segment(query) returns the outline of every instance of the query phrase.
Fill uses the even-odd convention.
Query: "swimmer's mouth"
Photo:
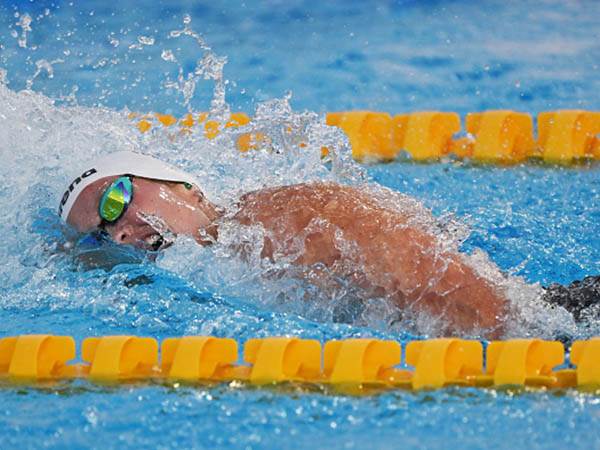
[[[173,232],[171,232],[168,226],[163,219],[157,216],[140,212],[137,213],[138,218],[147,224],[152,230],[148,236],[143,241],[144,247],[155,252],[168,248],[174,243],[176,236]]]
[[[144,240],[145,246],[150,250],[154,251],[158,251],[163,250],[173,245],[173,241],[165,238],[162,234],[153,234]]]

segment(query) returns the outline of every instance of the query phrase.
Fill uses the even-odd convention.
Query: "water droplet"
[[[172,62],[176,62],[176,59],[172,51],[168,49],[166,49],[161,52],[161,58],[166,61]]]
[[[141,44],[151,46],[149,45],[154,45],[155,41],[154,37],[143,36],[139,36],[138,38],[138,42]]]
[[[31,25],[32,19],[28,14],[24,14],[20,16],[18,14],[14,17],[20,17],[20,20],[16,22],[16,26],[20,27],[23,30],[19,38],[18,36],[18,43],[19,47],[23,48],[27,48],[27,33],[32,31]],[[16,38],[19,34],[15,35],[16,32],[11,32],[11,35]]]

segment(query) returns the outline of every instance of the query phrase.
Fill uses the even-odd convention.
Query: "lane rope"
[[[600,112],[580,110],[564,110],[544,112],[537,115],[537,133],[534,133],[534,122],[531,114],[507,110],[493,110],[481,112],[468,113],[464,119],[464,130],[459,115],[453,112],[428,111],[394,115],[383,112],[363,111],[331,112],[326,115],[326,125],[339,127],[345,132],[351,145],[353,157],[359,161],[393,161],[403,151],[414,161],[436,161],[451,155],[459,159],[467,159],[483,163],[507,165],[533,160],[551,164],[570,164],[582,161],[600,159]],[[241,127],[250,123],[252,118],[243,113],[233,113],[228,121],[223,124],[209,118],[208,113],[188,114],[179,120],[172,115],[158,113],[142,115],[131,113],[128,118],[134,120],[140,132],[146,133],[157,127],[176,127],[181,132],[189,132],[194,127],[203,127],[206,138],[213,139],[225,128]],[[242,133],[237,139],[237,147],[241,152],[261,148],[270,142],[269,137],[261,132]],[[323,155],[327,153],[327,148],[322,148]]]
[[[566,368],[565,349],[561,342],[536,339],[517,339],[490,342],[486,347],[479,341],[454,338],[444,338],[408,342],[403,346],[397,341],[372,339],[351,339],[326,341],[323,345],[317,340],[288,337],[272,337],[246,340],[240,360],[237,342],[233,339],[208,336],[190,336],[164,339],[160,344],[160,359],[158,340],[148,337],[126,336],[88,337],[82,341],[80,351],[81,363],[72,362],[77,356],[75,340],[69,336],[39,335],[22,335],[0,338],[0,379],[10,383],[35,382],[50,380],[85,378],[93,381],[160,380],[194,382],[224,382],[237,380],[259,385],[286,382],[295,382],[336,385],[367,385],[385,388],[434,389],[450,386],[492,387],[509,386],[529,386],[549,388],[581,388],[600,387],[600,337],[574,342],[570,348],[570,364],[575,368]]]

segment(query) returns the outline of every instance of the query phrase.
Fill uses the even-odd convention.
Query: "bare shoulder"
[[[262,221],[277,217],[281,218],[293,216],[300,222],[304,222],[303,218],[310,221],[310,217],[320,216],[329,204],[339,203],[340,197],[346,196],[351,197],[353,195],[347,195],[348,187],[334,183],[317,182],[267,188],[247,193],[239,198],[239,209],[235,219],[243,221],[250,219]]]
[[[358,223],[369,223],[373,226],[390,213],[381,207],[378,201],[367,192],[359,186],[355,187],[328,182],[314,182],[269,188],[251,192],[240,198],[239,209],[235,217],[239,221],[243,223],[251,223],[260,222],[273,225],[286,223],[288,228],[292,223],[296,229],[301,229],[316,220],[322,220],[345,229],[355,228]],[[395,212],[392,217],[385,217],[387,221],[393,220],[397,223],[404,220]]]

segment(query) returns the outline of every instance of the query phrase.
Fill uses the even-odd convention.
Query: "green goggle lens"
[[[132,199],[133,193],[133,185],[130,177],[125,176],[117,179],[107,188],[102,196],[99,206],[99,216],[105,221],[112,223],[118,220],[124,213]]]

